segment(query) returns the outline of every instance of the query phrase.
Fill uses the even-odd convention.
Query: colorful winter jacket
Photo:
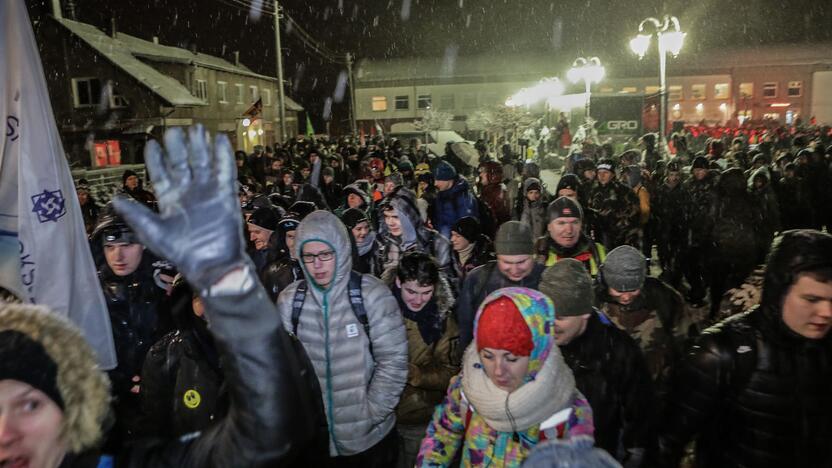
[[[511,393],[496,388],[485,374],[474,343],[466,350],[461,373],[452,379],[443,403],[437,407],[421,446],[416,465],[420,467],[449,467],[461,448],[461,466],[519,467],[533,447],[542,440],[594,434],[592,411],[584,396],[576,390],[572,373],[564,361],[553,339],[554,307],[550,299],[540,292],[526,288],[503,288],[489,295],[480,307],[477,316],[477,322],[485,304],[505,295],[514,301],[532,332],[534,348],[530,356],[528,372],[525,383]]]

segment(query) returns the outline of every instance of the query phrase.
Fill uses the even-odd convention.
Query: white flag
[[[29,18],[23,0],[0,0],[0,117],[5,131],[0,140],[0,286],[12,291],[27,302],[46,305],[55,312],[66,316],[78,326],[97,354],[102,368],[111,369],[117,366],[108,311],[100,288],[85,231],[79,204],[52,110],[40,58]]]

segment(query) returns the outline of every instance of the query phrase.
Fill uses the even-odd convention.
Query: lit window
[[[730,87],[728,83],[718,83],[714,85],[714,99],[728,99],[730,96]]]
[[[236,82],[235,86],[237,91],[237,104],[243,104],[244,102],[244,85]]]
[[[696,100],[704,100],[706,97],[706,84],[695,84],[691,86],[691,99]]]
[[[600,88],[600,92],[603,93],[612,93],[614,92],[614,88],[608,86],[604,86]]]
[[[788,97],[800,97],[802,94],[802,81],[788,81]]]
[[[428,109],[430,108],[432,104],[432,100],[431,95],[427,94],[428,95],[420,95],[418,96],[417,105],[418,109]]]
[[[453,94],[449,94],[445,95],[441,95],[440,102],[439,109],[442,110],[453,110],[455,107],[455,100]]]
[[[704,104],[702,103],[697,103],[695,107],[696,111],[698,114],[702,114],[704,111]]]
[[[398,110],[408,110],[409,108],[409,96],[405,95],[401,95],[403,96],[396,96],[395,99],[395,109]]]
[[[266,106],[270,106],[271,104],[271,90],[269,89],[263,89],[262,91],[263,105]]]
[[[621,93],[635,93],[637,92],[637,88],[635,87],[623,87],[620,92]]]
[[[85,107],[97,105],[101,96],[101,83],[99,79],[95,78],[74,78],[72,81],[75,107]]]
[[[739,87],[739,93],[741,99],[752,99],[754,92],[754,82],[747,82],[745,83],[741,83]]]
[[[764,113],[763,115],[763,119],[768,120],[772,120],[779,121],[780,117],[780,113]]]
[[[217,95],[219,103],[227,103],[227,82],[217,81]]]
[[[195,87],[195,96],[207,102],[208,98],[207,85],[207,81],[203,80],[196,80]]]
[[[669,86],[669,90],[668,97],[669,100],[683,100],[683,87],[680,85],[673,85]]]
[[[258,97],[258,90],[257,86],[249,86],[249,101],[253,103],[257,101]]]
[[[778,84],[775,82],[768,82],[763,84],[763,98],[777,98],[777,92]],[[779,114],[778,117],[779,119]]]
[[[388,106],[387,105],[387,98],[384,96],[373,96],[372,99],[372,111],[379,112],[387,111]]]
[[[654,94],[658,94],[660,90],[660,86],[646,86],[645,89],[645,94],[650,95]]]

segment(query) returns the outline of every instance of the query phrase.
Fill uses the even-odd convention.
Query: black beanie
[[[577,192],[580,185],[580,179],[576,174],[568,173],[563,175],[560,179],[555,194],[559,193],[561,189],[567,188]]]
[[[473,244],[479,238],[481,231],[481,227],[479,221],[475,218],[471,216],[466,216],[461,218],[452,226],[451,231],[455,232]]]
[[[135,171],[131,170],[125,170],[122,176],[122,180],[124,184],[129,177],[134,176],[138,177],[138,175]]]
[[[578,202],[567,197],[560,197],[549,204],[547,211],[547,217],[549,222],[555,219],[563,217],[574,217],[583,220],[583,213],[581,205]]]
[[[17,330],[7,329],[0,332],[0,380],[15,380],[26,384],[42,392],[52,400],[63,410],[64,406],[64,401],[58,387],[57,378],[58,366],[45,350],[42,344]]]
[[[601,158],[596,165],[597,171],[603,170],[607,170],[611,172],[615,172],[616,166],[615,161],[609,158]]]
[[[342,213],[341,218],[342,221],[348,229],[352,229],[358,224],[363,221],[369,221],[369,220],[365,212],[359,209],[353,208],[349,208]]]
[[[278,216],[272,208],[262,207],[254,211],[248,220],[248,223],[253,224],[261,228],[272,231],[276,230],[278,223]]]
[[[704,156],[696,156],[692,162],[692,164],[691,169],[695,169],[699,168],[704,169],[709,169],[709,163],[706,157]]]

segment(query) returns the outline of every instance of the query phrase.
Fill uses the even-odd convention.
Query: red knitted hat
[[[487,348],[506,350],[517,356],[530,356],[534,346],[531,332],[520,311],[510,298],[503,296],[487,304],[484,308],[479,318],[476,333],[476,342],[478,351]]]

